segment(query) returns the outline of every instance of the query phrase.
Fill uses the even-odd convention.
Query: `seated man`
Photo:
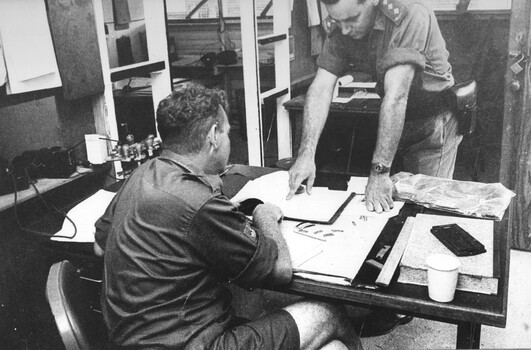
[[[137,168],[126,181],[96,225],[96,253],[104,254],[104,274],[102,290],[102,310],[111,341],[120,349],[347,349],[358,349],[362,346],[343,309],[323,302],[301,301],[253,321],[246,322],[235,316],[231,308],[231,295],[223,283],[228,282],[247,288],[287,283],[292,278],[292,267],[288,249],[279,229],[282,214],[279,208],[268,203],[255,207],[252,223],[222,194],[219,174],[226,167],[230,151],[229,128],[225,92],[191,84],[177,89],[159,104],[157,112],[158,129],[165,148],[161,155]]]

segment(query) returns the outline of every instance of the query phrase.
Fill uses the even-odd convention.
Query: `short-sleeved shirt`
[[[165,149],[159,158],[151,160],[136,169],[126,181],[96,225],[96,240],[105,249],[102,307],[110,338],[116,345],[155,349],[207,349],[215,338],[225,331],[233,317],[230,305],[231,296],[222,282],[233,282],[245,288],[259,286],[270,278],[278,253],[277,246],[272,240],[253,228],[250,222],[221,192],[221,178],[205,174],[191,164],[186,164],[179,155]]]
[[[365,38],[356,40],[347,35],[343,35],[339,27],[334,20],[327,18],[324,22],[324,27],[328,34],[317,62],[318,67],[322,68],[339,77],[351,71],[359,71],[369,74],[377,82],[379,87],[383,87],[383,82],[386,71],[392,67],[402,64],[411,64],[417,69],[410,93],[410,104],[426,102],[427,95],[443,91],[454,85],[454,80],[451,66],[448,61],[449,54],[433,11],[420,0],[380,0],[372,30]]]

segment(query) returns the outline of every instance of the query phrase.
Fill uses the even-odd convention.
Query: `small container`
[[[432,254],[425,260],[428,267],[428,289],[429,297],[434,300],[440,302],[449,302],[453,300],[457,284],[458,276],[458,270],[460,266],[460,262],[458,258],[454,256],[446,254]]]
[[[106,162],[106,158],[108,154],[106,141],[103,136],[96,134],[86,134],[85,139],[87,154],[88,161],[92,164],[102,164]]]

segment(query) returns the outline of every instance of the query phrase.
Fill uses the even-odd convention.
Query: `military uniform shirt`
[[[317,61],[318,66],[339,77],[351,71],[361,71],[369,74],[377,81],[379,86],[383,86],[384,75],[389,68],[402,64],[410,64],[416,67],[416,73],[412,88],[430,92],[440,92],[454,85],[451,67],[448,61],[449,54],[447,50],[433,11],[426,6],[419,0],[380,0],[378,7],[374,25],[371,32],[363,39],[357,40],[342,34],[338,24],[332,18],[328,18],[322,23],[328,35],[324,43],[323,50]]]
[[[250,222],[221,192],[221,181],[218,176],[206,175],[191,164],[187,164],[175,153],[165,150],[159,158],[151,160],[136,169],[126,181],[96,225],[96,241],[104,248],[105,254],[102,300],[102,309],[111,340],[118,345],[154,349],[206,349],[229,325],[233,317],[230,305],[231,297],[223,282],[233,282],[245,288],[259,286],[270,277],[279,251],[274,241],[253,228]]]

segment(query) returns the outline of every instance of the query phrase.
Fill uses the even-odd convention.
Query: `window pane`
[[[203,0],[167,0],[167,5],[168,17],[171,19],[185,19],[187,15],[197,7]],[[192,15],[191,19],[218,18],[218,0],[208,0]],[[239,8],[240,0],[222,0],[223,12],[223,17],[240,17],[240,13]],[[256,0],[256,13],[260,14],[267,5],[270,0]]]

